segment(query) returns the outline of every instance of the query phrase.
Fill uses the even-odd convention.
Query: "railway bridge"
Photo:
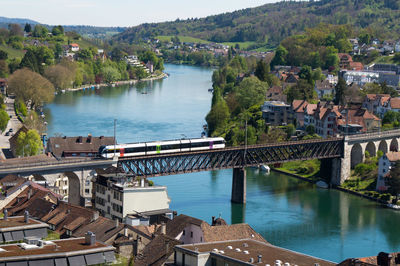
[[[364,160],[366,150],[372,156],[376,155],[379,149],[384,153],[399,150],[400,130],[392,130],[381,132],[355,135],[338,138],[321,139],[257,145],[253,145],[201,151],[177,153],[172,153],[132,157],[122,157],[117,160],[91,159],[80,159],[51,162],[32,165],[28,164],[12,165],[0,165],[0,177],[10,173],[24,175],[37,174],[60,173],[70,171],[80,171],[98,168],[102,168],[112,165],[118,165],[128,172],[140,177],[152,177],[233,168],[232,191],[232,202],[245,203],[246,199],[246,174],[244,168],[250,166],[258,166],[264,164],[273,164],[299,160],[321,159],[321,170],[323,175],[330,179],[331,184],[339,185],[349,178],[351,169],[357,164]]]

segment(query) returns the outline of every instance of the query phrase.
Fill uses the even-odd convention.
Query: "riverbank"
[[[138,80],[137,79],[125,80],[117,81],[113,83],[109,84],[110,83],[90,84],[88,84],[73,88],[68,88],[63,91],[78,91],[92,88],[96,88],[98,89],[102,87],[114,86],[127,85],[125,84],[134,85],[139,82],[144,81],[148,81],[157,80],[165,78],[169,76],[168,74],[163,72],[160,75],[152,77],[142,79]]]
[[[384,207],[393,209],[398,210],[400,210],[400,206],[395,204],[391,204],[387,201],[368,195],[364,194],[364,193],[345,188],[340,186],[336,186],[331,184],[329,184],[330,188],[331,188],[344,192],[357,196],[373,201],[374,201],[380,204]],[[310,179],[309,177],[305,177],[280,169],[275,168],[271,168],[271,171],[275,171],[275,172],[283,174],[311,183],[315,184],[319,181],[316,179]]]

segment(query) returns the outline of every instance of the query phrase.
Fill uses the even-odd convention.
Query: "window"
[[[191,230],[191,238],[193,238],[193,232]]]
[[[90,193],[90,190],[89,189],[85,189],[85,193],[88,194]]]
[[[185,230],[183,230],[183,234],[181,235],[185,235]]]

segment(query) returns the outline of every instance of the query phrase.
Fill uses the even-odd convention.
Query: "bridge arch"
[[[351,168],[353,168],[358,164],[363,162],[363,150],[360,144],[359,143],[355,143],[357,144],[354,144],[351,150]]]
[[[372,157],[376,156],[376,146],[373,142],[369,142],[366,146],[366,153],[368,150],[369,155]]]
[[[388,152],[388,146],[386,141],[384,140],[382,140],[379,145],[378,150],[382,151],[384,155],[385,154]]]
[[[393,138],[390,143],[390,149],[388,150],[396,152],[400,150],[399,149],[398,140],[395,138]]]

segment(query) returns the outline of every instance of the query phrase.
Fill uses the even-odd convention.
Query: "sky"
[[[34,20],[44,24],[57,25],[82,25],[105,26],[134,26],[145,23],[168,21],[174,20],[178,18],[182,19],[208,16],[250,7],[254,7],[262,5],[266,3],[276,2],[278,0],[201,0],[197,1],[185,0],[0,0],[1,5],[0,12],[0,16],[11,18],[26,18]]]

